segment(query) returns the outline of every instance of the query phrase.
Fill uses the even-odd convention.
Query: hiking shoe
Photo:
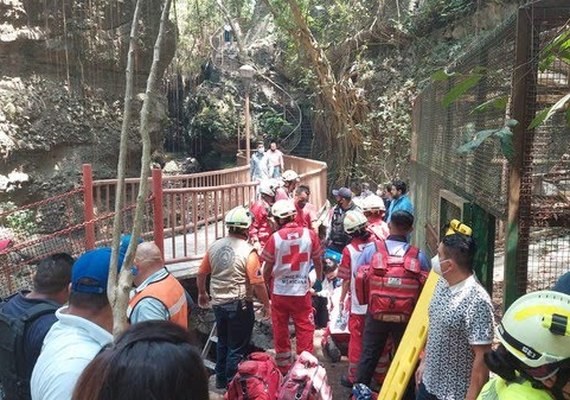
[[[347,388],[351,388],[353,387],[353,383],[350,381],[346,375],[342,375],[340,379],[340,384],[345,387]]]

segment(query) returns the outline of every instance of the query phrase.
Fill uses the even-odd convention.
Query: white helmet
[[[505,348],[514,356],[527,366],[534,368],[570,359],[570,296],[563,293],[551,291],[537,291],[523,296],[513,303],[505,313],[497,329],[499,339]]]
[[[364,212],[369,212],[386,211],[385,205],[383,200],[381,197],[374,195],[370,195],[365,198],[362,203],[361,208],[362,208]]]
[[[285,218],[296,215],[297,212],[294,204],[292,200],[288,200],[282,199],[284,200],[279,200],[273,204],[272,209],[272,215],[277,218]]]
[[[269,195],[267,196],[274,197],[275,195],[275,187],[272,183],[272,182],[268,180],[264,180],[259,183],[259,192],[262,194]]]
[[[366,216],[360,211],[356,210],[348,210],[345,215],[343,222],[345,233],[349,234],[353,233],[361,229],[366,227],[368,223]]]
[[[225,222],[226,226],[245,229],[249,228],[252,223],[253,219],[252,215],[248,209],[242,206],[239,206],[232,209],[226,214],[225,218]]]
[[[287,170],[282,173],[282,180],[286,182],[295,181],[301,178],[300,177],[295,171],[291,170]]]

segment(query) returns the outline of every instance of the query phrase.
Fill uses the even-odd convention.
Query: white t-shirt
[[[45,338],[42,350],[34,368],[31,378],[31,392],[32,400],[64,400],[71,399],[76,382],[85,368],[104,346],[112,342],[113,335],[98,325],[84,318],[66,313],[67,307],[63,307],[56,311],[57,322],[51,328]]]
[[[464,400],[468,390],[474,358],[471,346],[492,344],[494,329],[493,306],[489,295],[472,274],[469,278],[451,287],[443,277],[439,277],[429,308],[429,326],[425,357],[425,368],[422,380],[428,392],[443,400]]]

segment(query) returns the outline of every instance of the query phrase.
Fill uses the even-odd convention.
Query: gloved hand
[[[322,291],[322,281],[317,279],[312,287],[315,292],[318,292]]]

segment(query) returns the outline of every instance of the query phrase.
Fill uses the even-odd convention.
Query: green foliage
[[[471,0],[425,0],[417,12],[409,16],[406,20],[404,26],[409,32],[417,36],[422,36],[432,31],[443,27],[447,25],[451,22],[457,19],[465,16],[475,11],[477,6],[482,3]]]
[[[262,112],[259,122],[260,127],[263,133],[267,134],[270,138],[282,138],[288,134],[294,126],[286,120],[283,113],[279,113],[272,109]]]
[[[511,129],[519,123],[515,120],[509,119],[502,128],[479,131],[474,133],[470,141],[460,146],[457,150],[459,154],[464,155],[472,153],[478,148],[487,140],[491,138],[498,139],[500,143],[502,153],[509,162],[512,162],[514,155],[514,151],[512,139],[513,134]]]
[[[37,232],[37,226],[35,218],[35,213],[31,210],[19,210],[21,211],[16,211],[4,217],[0,221],[0,225],[10,229],[20,236],[29,236]],[[12,202],[0,203],[0,213],[8,212],[16,209],[18,207]]]
[[[565,110],[567,122],[570,127],[570,108],[567,107],[567,104],[570,103],[570,92],[557,101],[555,104],[539,112],[531,122],[528,129],[533,129],[544,123],[548,120],[555,114],[560,111]]]
[[[442,103],[443,107],[448,107],[466,93],[470,90],[477,85],[484,75],[480,73],[473,73],[475,74],[468,75],[460,82],[451,88],[448,92],[443,98]]]

